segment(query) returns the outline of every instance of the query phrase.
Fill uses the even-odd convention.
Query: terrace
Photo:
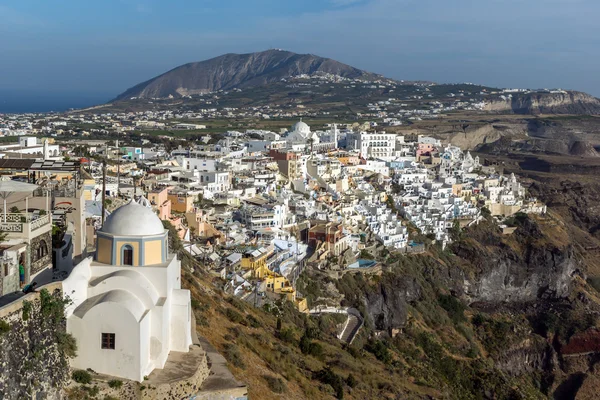
[[[41,215],[38,213],[6,213],[0,220],[0,231],[7,233],[7,238],[30,238],[39,234],[43,231],[50,230],[52,221],[51,216],[47,214]]]

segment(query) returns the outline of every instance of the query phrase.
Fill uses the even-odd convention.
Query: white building
[[[98,233],[98,245],[95,259],[88,258],[75,267],[71,274],[63,283],[63,292],[72,302],[66,310],[67,331],[75,337],[78,345],[78,355],[72,360],[71,367],[81,369],[91,369],[99,373],[142,382],[155,368],[163,369],[171,351],[188,352],[191,344],[191,308],[190,291],[181,289],[180,260],[168,251],[168,231],[164,229],[161,221],[150,209],[132,202],[113,212]]]
[[[387,160],[392,160],[394,157],[396,149],[396,134],[387,134],[383,132],[373,133],[362,132],[358,133],[353,132],[346,135],[346,143],[347,149],[359,151],[361,158],[377,158]]]

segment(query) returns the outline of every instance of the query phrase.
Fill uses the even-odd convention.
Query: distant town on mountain
[[[461,94],[465,101],[478,103],[481,110],[493,113],[537,114],[600,114],[600,100],[585,93],[556,89],[551,90],[501,89],[478,85],[466,84],[438,84],[427,81],[399,81],[353,67],[331,59],[308,54],[300,54],[278,49],[246,54],[226,54],[209,60],[185,64],[131,88],[115,98],[112,103],[136,101],[135,109],[154,108],[155,104],[143,104],[158,99],[199,97],[206,94],[223,91],[219,98],[219,105],[233,107],[258,107],[266,104],[277,105],[286,99],[326,109],[332,104],[337,105],[344,103],[349,106],[363,105],[400,97],[403,101],[416,102],[426,107],[431,101],[456,102],[455,93]],[[251,87],[256,96],[243,94],[242,99],[234,92],[242,90],[246,93]],[[294,90],[295,85],[304,85],[309,91]],[[370,82],[365,85],[355,85],[357,81]],[[282,83],[291,79],[295,84]],[[126,109],[131,109],[132,104],[128,104]],[[348,88],[357,88],[351,92]]]

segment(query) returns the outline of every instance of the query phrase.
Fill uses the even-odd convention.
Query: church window
[[[115,334],[113,333],[102,333],[101,336],[101,348],[104,349],[115,349]]]
[[[123,246],[123,260],[122,264],[124,265],[128,265],[132,266],[133,264],[133,249],[130,245],[127,245]]]

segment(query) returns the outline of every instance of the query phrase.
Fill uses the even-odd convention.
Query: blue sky
[[[110,98],[132,86],[186,62],[198,61],[230,52],[243,53],[275,48],[330,57],[357,67],[398,79],[450,82],[470,82],[507,87],[557,87],[586,91],[600,97],[600,36],[597,32],[597,20],[600,16],[600,0],[260,0],[57,0],[0,0],[0,90],[47,93],[56,92],[91,94]]]

